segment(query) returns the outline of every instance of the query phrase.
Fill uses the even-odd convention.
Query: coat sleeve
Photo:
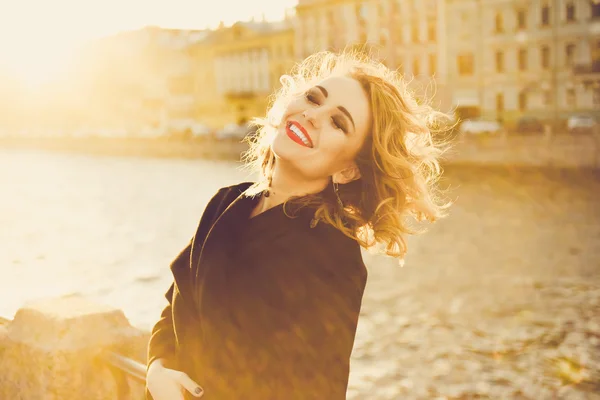
[[[175,351],[175,335],[173,327],[172,310],[171,304],[176,283],[172,283],[165,296],[169,304],[164,308],[158,321],[154,326],[151,332],[151,336],[148,345],[147,366],[157,359],[164,359],[166,366],[173,368],[175,367],[175,361],[174,357]],[[177,269],[184,268],[190,263],[191,242],[174,260],[171,264],[171,269]]]
[[[173,323],[173,317],[172,300],[175,291],[180,289],[174,280],[165,295],[168,305],[164,308],[158,321],[154,326],[151,332],[151,336],[147,348],[147,367],[156,359],[162,358],[169,367],[176,369],[175,351],[176,349],[176,338]],[[171,264],[170,268],[174,275],[185,274],[189,270],[193,260],[194,249],[202,246],[202,244],[213,222],[228,204],[231,188],[222,188],[211,198],[206,207],[198,226],[195,234],[191,241],[179,254]]]

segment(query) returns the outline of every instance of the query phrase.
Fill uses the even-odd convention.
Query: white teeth
[[[290,124],[290,129],[298,138],[302,140],[302,141],[305,145],[310,147],[310,143],[309,141],[299,128],[293,124]]]

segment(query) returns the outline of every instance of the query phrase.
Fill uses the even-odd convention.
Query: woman
[[[324,52],[310,57],[281,79],[282,86],[265,119],[258,121],[258,134],[252,139],[246,161],[259,172],[259,180],[221,189],[208,204],[192,240],[170,266],[175,279],[166,296],[169,303],[152,332],[148,356],[147,396],[156,400],[169,400],[204,396],[209,399],[345,399],[348,381],[349,364],[367,273],[359,249],[381,245],[386,254],[402,259],[407,249],[403,234],[413,233],[406,218],[434,220],[442,216],[445,206],[436,204],[433,184],[440,171],[437,160],[441,150],[432,142],[432,125],[439,114],[429,107],[418,105],[396,74],[376,62],[351,54],[335,54]]]

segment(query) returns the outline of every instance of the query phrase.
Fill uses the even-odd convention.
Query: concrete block
[[[6,324],[0,325],[0,399],[48,400],[95,399],[118,399],[115,379],[107,365],[98,358],[101,352],[110,349],[139,360],[139,353],[146,343],[147,335],[131,326],[122,311],[106,306],[94,303],[76,295],[31,303],[18,310],[13,320]],[[132,398],[141,398],[143,386],[134,389]]]

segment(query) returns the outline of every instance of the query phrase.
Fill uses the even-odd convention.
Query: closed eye
[[[333,116],[332,119],[333,126],[337,129],[342,130],[345,134],[349,133],[347,131],[346,123],[345,125],[344,119],[338,116]]]
[[[335,116],[331,118],[332,126],[336,129],[338,129],[342,131],[347,134],[347,129],[345,121],[343,117],[339,116]],[[312,91],[308,91],[305,95],[306,100],[311,104],[320,105],[318,98]]]
[[[319,105],[317,97],[309,91],[305,95],[305,99],[306,97],[307,101],[313,104]]]

